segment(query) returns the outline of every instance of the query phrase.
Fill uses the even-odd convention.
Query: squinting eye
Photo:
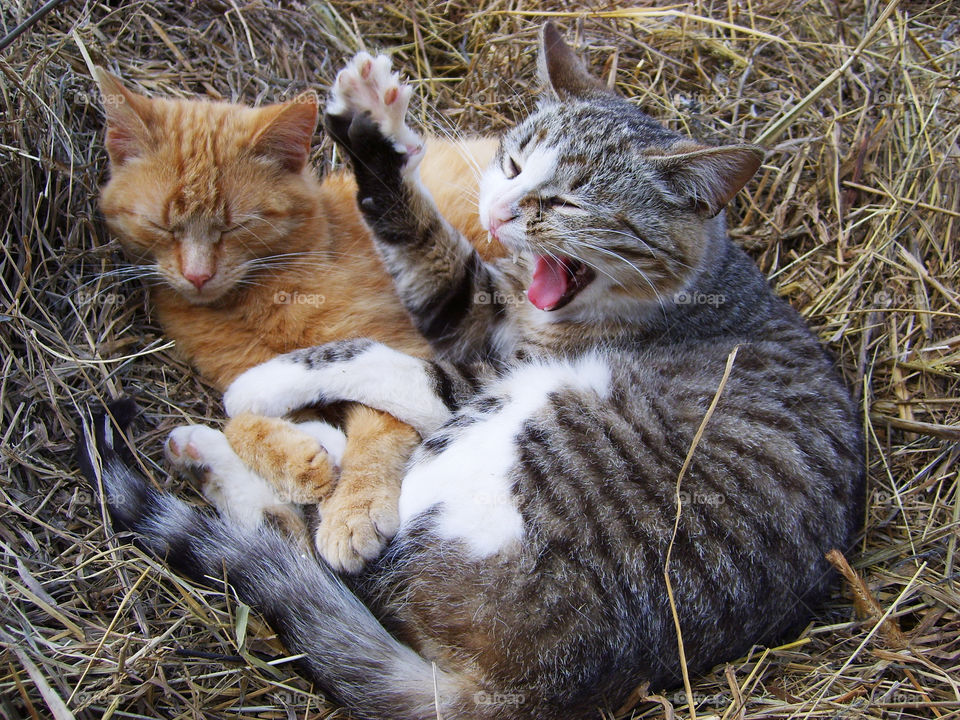
[[[561,197],[551,197],[543,199],[543,204],[553,208],[561,209],[562,208],[574,210],[582,209],[579,205]]]
[[[241,230],[242,226],[238,224],[221,230],[220,233],[221,235],[225,235]]]
[[[172,235],[173,231],[171,228],[163,226],[147,219],[147,224],[153,229],[159,232]]]
[[[515,159],[509,156],[506,169],[505,174],[508,179],[512,179],[520,174],[521,170]]]

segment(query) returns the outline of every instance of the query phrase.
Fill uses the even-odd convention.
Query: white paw
[[[393,141],[396,151],[408,154],[405,171],[410,172],[419,164],[424,152],[424,144],[419,135],[406,125],[405,119],[413,89],[410,85],[401,84],[398,73],[391,72],[391,59],[385,55],[378,55],[375,59],[365,52],[359,52],[339,74],[334,83],[326,112],[331,115],[342,115],[369,112],[385,137]]]
[[[175,428],[169,435],[164,447],[166,456],[172,465],[178,469],[197,471],[201,477],[201,489],[205,497],[222,515],[241,527],[248,529],[254,529],[263,523],[265,509],[284,504],[266,481],[248,469],[233,451],[222,432],[210,427],[199,425],[188,425]]]
[[[308,421],[296,424],[297,429],[314,438],[326,452],[331,462],[339,468],[342,464],[343,456],[346,448],[347,438],[343,431],[324,422],[318,421]]]
[[[243,465],[238,457],[234,454],[222,432],[211,427],[200,425],[187,425],[175,428],[168,436],[164,446],[166,458],[173,466],[183,469],[201,469],[216,472],[230,472],[236,469],[237,464]]]
[[[237,377],[230,385],[224,394],[224,404],[227,415],[232,418],[242,412],[271,417],[281,417],[299,408],[311,405],[319,399],[316,392],[311,393],[310,370],[304,365],[288,360],[281,356],[249,369]]]

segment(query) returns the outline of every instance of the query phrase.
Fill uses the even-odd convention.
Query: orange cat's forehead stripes
[[[223,169],[237,156],[243,135],[249,135],[249,129],[230,122],[227,112],[217,104],[203,104],[171,103],[173,111],[168,115],[168,133],[178,140],[169,144],[169,165],[174,171],[174,183],[167,198],[164,211],[168,222],[175,222],[179,218],[193,218],[203,216],[220,220],[226,217],[227,205],[223,188]]]

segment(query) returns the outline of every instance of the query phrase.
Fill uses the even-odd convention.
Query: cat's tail
[[[79,452],[82,470],[94,487],[100,487],[116,529],[135,532],[137,543],[163,559],[185,576],[198,583],[222,582],[224,572],[241,599],[262,613],[290,652],[304,655],[299,670],[359,718],[414,720],[459,717],[466,685],[457,676],[441,671],[391,636],[368,609],[329,568],[316,559],[300,553],[295,542],[273,530],[245,531],[155,488],[132,464],[122,433],[138,410],[133,400],[127,399],[109,404],[107,414],[94,417],[92,432],[81,441]]]

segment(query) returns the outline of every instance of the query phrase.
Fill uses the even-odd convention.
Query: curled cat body
[[[430,346],[415,332],[383,269],[354,200],[357,189],[349,173],[332,173],[319,182],[307,162],[318,119],[318,97],[309,91],[290,102],[254,108],[233,103],[146,97],[128,89],[115,77],[102,70],[97,74],[107,113],[107,144],[112,172],[101,193],[100,205],[108,225],[135,266],[129,272],[151,282],[151,301],[166,333],[176,341],[178,351],[221,391],[241,372],[284,352],[349,337],[373,336],[405,352],[427,356]],[[423,179],[447,217],[484,252],[494,252],[477,217],[477,177],[496,149],[494,140],[466,139],[458,142],[431,138]]]
[[[706,147],[667,129],[599,84],[549,23],[541,34],[540,67],[547,95],[533,114],[506,134],[481,183],[480,219],[516,257],[486,262],[439,212],[417,177],[421,153],[404,143],[386,60],[360,55],[340,74],[328,106],[327,127],[350,158],[357,178],[359,203],[401,300],[438,354],[430,362],[370,341],[347,341],[283,355],[242,374],[226,391],[227,411],[281,414],[304,404],[351,400],[392,413],[426,437],[409,461],[400,496],[400,530],[383,555],[349,585],[266,528],[250,533],[153,489],[116,454],[111,424],[96,425],[105,487],[120,491],[110,507],[114,523],[193,580],[225,573],[241,598],[261,610],[310,678],[359,718],[578,719],[617,709],[638,685],[672,686],[681,682],[679,643],[663,572],[667,561],[688,670],[695,674],[802,626],[831,582],[825,552],[849,547],[859,528],[865,467],[855,405],[816,338],[726,234],[722,208],[759,167],[761,153],[751,146]],[[686,471],[680,471],[702,426]]]
[[[349,173],[332,173],[319,182],[307,160],[318,120],[318,97],[310,91],[289,102],[254,108],[232,103],[145,97],[126,88],[115,76],[97,71],[107,116],[106,146],[111,160],[111,176],[101,191],[100,205],[107,223],[134,265],[119,272],[121,277],[143,277],[151,283],[151,303],[166,334],[176,342],[177,349],[210,383],[222,390],[242,371],[291,350],[347,338],[372,337],[403,352],[427,358],[432,352],[398,300],[355,202],[356,186]],[[333,457],[307,431],[310,425],[247,415],[226,426],[226,437],[209,429],[178,428],[167,445],[172,464],[199,471],[206,498],[250,526],[270,517],[298,535],[305,531],[297,505],[324,502],[324,520],[315,530],[314,543],[319,553],[340,570],[358,571],[366,560],[376,557],[396,529],[399,485],[403,466],[420,436],[385,413],[353,405],[342,414],[346,437],[320,434],[344,447]],[[477,178],[497,147],[493,139],[428,139],[429,161],[424,163],[424,181],[447,217],[488,257],[500,252],[477,219]],[[247,507],[224,501],[222,477],[208,466],[213,456],[232,460],[230,472],[247,465],[258,469],[266,481],[248,495]],[[227,439],[242,451],[236,457]],[[205,437],[205,452],[197,445]]]

